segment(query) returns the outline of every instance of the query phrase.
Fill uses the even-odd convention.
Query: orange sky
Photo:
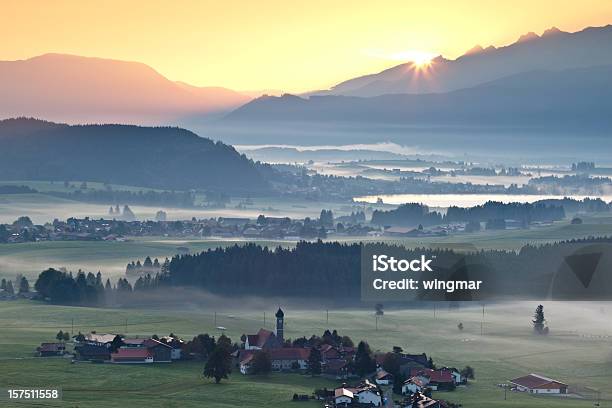
[[[242,90],[278,89],[294,92],[324,88],[351,77],[381,70],[399,63],[391,57],[414,51],[429,52],[455,58],[474,45],[502,45],[510,43],[527,31],[541,32],[552,25],[566,31],[576,31],[586,26],[612,24],[612,0],[554,1],[520,0],[497,2],[487,0],[387,1],[278,1],[274,0],[242,1],[112,1],[94,2],[72,1],[0,0],[0,60],[22,59],[49,52],[67,53],[145,62],[169,78],[203,86],[213,85]]]

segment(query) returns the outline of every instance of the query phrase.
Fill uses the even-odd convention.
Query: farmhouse
[[[65,343],[42,343],[36,350],[39,357],[60,356],[64,354],[65,350]]]
[[[536,374],[531,373],[529,375],[513,379],[508,381],[519,391],[535,394],[567,394],[568,385],[558,381]]]
[[[310,349],[306,348],[281,348],[277,349],[265,350],[270,356],[272,371],[284,371],[299,370],[303,371],[307,369],[308,365],[308,360],[310,356]],[[252,373],[252,363],[254,354],[258,350],[245,350],[240,355],[240,360],[239,367],[242,374],[246,375]]]
[[[172,358],[171,359],[172,348],[171,346],[151,338],[141,338],[137,339],[124,339],[123,342],[124,343],[118,351],[118,352],[124,349],[144,349],[148,351],[154,362],[171,362]]]
[[[127,363],[131,364],[146,363],[153,363],[154,361],[153,356],[150,351],[146,348],[135,347],[133,348],[119,348],[116,352],[111,354],[111,363]]]
[[[272,369],[276,371],[281,371],[290,370],[296,366],[299,370],[306,370],[308,366],[308,360],[310,356],[310,349],[304,348],[282,348],[280,349],[274,349],[269,351],[272,364]]]
[[[435,370],[427,368],[421,369],[415,368],[411,370],[411,378],[415,378],[421,381],[425,385],[434,391],[439,390],[452,390],[456,387],[455,378],[452,371],[446,368]]]

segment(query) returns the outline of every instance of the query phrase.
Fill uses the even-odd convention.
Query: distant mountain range
[[[58,54],[46,54],[25,60],[13,61],[0,61],[0,119],[23,116],[44,118],[50,120],[71,123],[122,123],[147,125],[156,124],[176,124],[184,117],[213,115],[225,113],[249,101],[253,97],[220,87],[197,87],[169,80],[150,67],[141,63]]]
[[[185,129],[164,127],[145,127],[125,125],[67,125],[31,119],[10,119],[0,121],[0,151],[2,155],[0,162],[0,175],[3,180],[93,181],[174,190],[197,189],[228,192],[264,192],[269,189],[259,166],[238,153],[230,146],[201,137]]]
[[[470,125],[530,127],[594,129],[612,129],[612,65],[571,69],[560,71],[534,71],[518,74],[461,90],[437,94],[389,94],[375,97],[313,96],[306,98],[290,95],[279,97],[261,97],[239,108],[227,116],[225,121],[234,124],[245,123],[269,126],[274,123],[293,123],[314,122],[372,124],[378,123],[412,125]]]
[[[303,96],[318,95],[336,95],[369,97],[392,93],[441,93],[466,88],[523,72],[538,70],[561,70],[574,68],[612,64],[612,25],[601,27],[590,27],[575,33],[563,32],[554,27],[547,30],[540,36],[532,32],[523,35],[513,44],[499,48],[475,46],[462,56],[454,60],[448,60],[441,56],[434,59],[430,65],[420,67],[411,62],[404,63],[375,74],[367,75],[347,80],[334,86],[330,90],[311,92]]]
[[[535,132],[547,131],[596,132],[603,135],[612,128],[612,26],[588,28],[576,33],[564,33],[554,28],[548,30],[541,36],[531,33],[524,35],[514,44],[499,48],[476,47],[454,61],[438,57],[427,67],[419,68],[408,62],[377,74],[365,76],[346,81],[325,92],[315,92],[305,95],[264,96],[247,103],[226,116],[220,123],[228,130],[228,138],[243,143],[248,132],[255,135],[258,129],[289,133],[293,129],[306,129],[313,124],[329,126],[358,126],[362,129],[370,128],[370,133],[380,135],[372,126],[449,127],[471,129],[487,127],[494,133],[496,128],[528,129]],[[397,131],[393,140],[399,143],[415,140],[403,140]],[[269,137],[265,143],[274,143]]]

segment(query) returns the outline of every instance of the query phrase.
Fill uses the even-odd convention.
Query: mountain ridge
[[[303,96],[328,95],[361,96],[377,96],[392,93],[422,93],[445,92],[472,87],[481,83],[536,69],[564,69],[612,64],[612,24],[600,27],[589,27],[573,33],[564,32],[554,27],[548,29],[540,36],[532,32],[523,35],[514,43],[501,47],[473,48],[453,61],[438,55],[428,66],[423,67],[408,62],[391,67],[377,73],[368,74],[343,81],[324,91],[315,91],[303,94]]]
[[[49,53],[22,60],[10,61],[0,61],[0,111],[4,118],[19,116],[40,117],[58,122],[75,123],[121,123],[150,125],[173,124],[182,118],[192,115],[209,115],[227,112],[249,101],[251,97],[223,87],[198,87],[177,81],[173,82],[145,63],[93,57],[86,57],[67,54]]]

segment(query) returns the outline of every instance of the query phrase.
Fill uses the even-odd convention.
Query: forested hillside
[[[59,124],[32,119],[19,118],[0,121],[0,149],[2,156],[0,163],[0,173],[3,180],[53,180],[57,181],[82,180],[174,190],[200,189],[233,192],[240,191],[257,192],[266,191],[268,186],[258,165],[236,152],[233,147],[201,137],[185,129],[166,127],[147,127],[120,125],[73,125]]]

